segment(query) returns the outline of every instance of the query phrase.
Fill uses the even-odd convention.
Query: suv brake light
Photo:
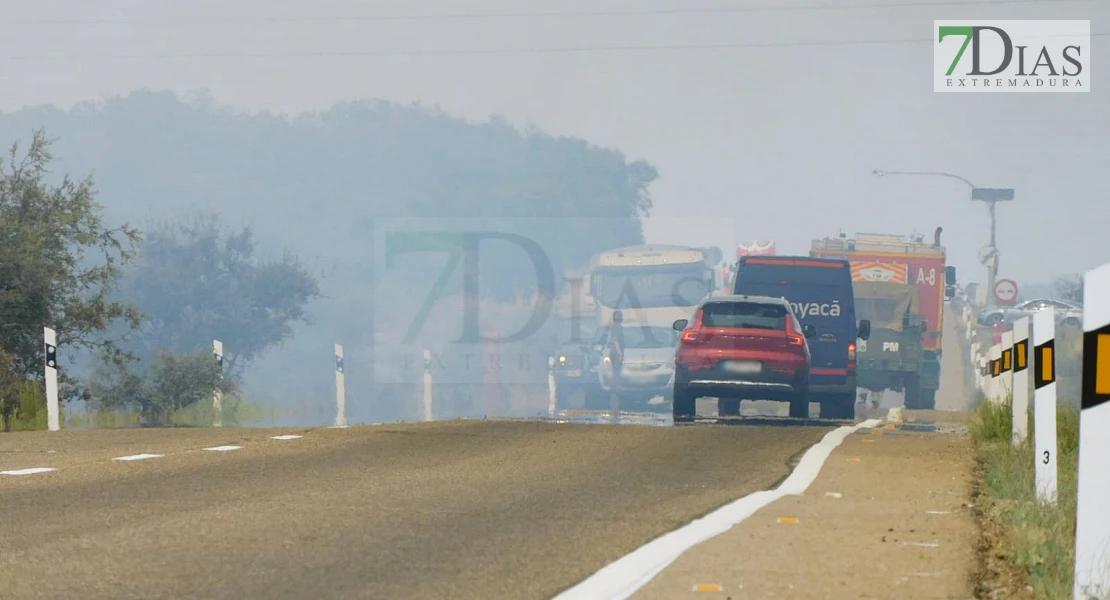
[[[805,337],[793,329],[793,320],[788,316],[786,320],[786,337],[789,345],[800,346],[805,346]]]

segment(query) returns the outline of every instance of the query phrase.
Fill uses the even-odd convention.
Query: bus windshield
[[[602,267],[596,270],[598,278],[597,301],[607,307],[617,309],[666,307],[673,306],[696,306],[709,292],[707,281],[709,274],[702,262],[679,265],[610,267]]]

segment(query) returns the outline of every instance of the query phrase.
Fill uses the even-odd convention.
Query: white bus
[[[624,321],[668,326],[678,319],[690,319],[696,306],[717,288],[716,261],[712,261],[711,251],[693,247],[654,244],[617,248],[597,254],[591,259],[590,268],[589,292],[596,303],[599,327],[611,324],[614,311],[622,310]]]

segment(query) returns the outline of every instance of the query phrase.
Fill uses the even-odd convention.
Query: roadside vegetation
[[[541,284],[564,285],[561,273],[602,249],[643,242],[642,219],[652,207],[648,186],[658,177],[653,166],[577,139],[519,130],[500,120],[472,124],[431,109],[378,102],[337,105],[326,111],[294,117],[241,114],[213,106],[209,100],[183,101],[171,93],[137,92],[128,96],[73,108],[31,107],[0,115],[0,431],[46,428],[43,327],[57,331],[59,391],[65,426],[160,426],[212,424],[212,394],[223,391],[223,423],[265,420],[263,407],[275,409],[275,419],[328,420],[333,417],[332,344],[345,345],[349,408],[362,420],[383,421],[410,418],[421,369],[408,369],[384,384],[376,374],[395,355],[420,361],[421,349],[440,348],[457,338],[465,278],[455,274],[445,285],[438,305],[416,342],[387,346],[382,337],[412,311],[444,267],[445,253],[410,247],[396,264],[375,272],[375,230],[509,229],[541,246],[554,272],[540,279],[525,252],[486,251],[480,260],[482,300],[530,316]],[[466,365],[445,375],[452,417],[471,403],[482,372]],[[213,339],[224,343],[222,373],[212,357]],[[235,403],[245,393],[261,403]]]
[[[1079,412],[1070,402],[1060,402],[1057,417],[1058,455],[1058,498],[1055,505],[1040,504],[1035,497],[1033,423],[1029,422],[1029,435],[1025,442],[1016,446],[1011,443],[1012,413],[1010,403],[981,402],[972,418],[971,433],[976,443],[981,471],[979,505],[987,535],[991,538],[996,555],[1004,559],[1032,589],[1035,598],[1044,600],[1071,599],[1074,576],[1074,554],[1076,514]]]

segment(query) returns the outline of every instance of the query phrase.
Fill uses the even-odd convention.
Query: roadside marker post
[[[222,391],[218,389],[214,392],[213,399],[214,420],[213,427],[222,427]],[[218,340],[213,340],[213,352],[216,364],[219,369],[221,380],[223,376],[223,349],[222,342]]]
[[[1012,400],[1013,384],[1013,352],[1014,332],[1011,330],[1003,333],[1001,337],[1000,349],[1001,351],[1001,359],[1000,392],[1002,401]]]
[[[49,328],[44,328],[45,364],[45,390],[47,402],[48,431],[60,431],[60,410],[58,390],[58,371],[56,330]]]
[[[978,356],[978,360],[980,369],[980,375],[979,379],[980,389],[989,401],[990,399],[992,376],[991,370],[992,366],[989,356],[989,348],[986,353],[982,353]]]
[[[423,417],[426,422],[433,420],[433,407],[431,361],[431,350],[425,349],[423,355],[424,364],[423,383]]]
[[[1050,307],[1033,313],[1033,337],[1034,351],[1031,357],[1031,367],[1034,372],[1034,409],[1035,491],[1039,502],[1047,504],[1055,504],[1057,497],[1057,418],[1056,371],[1054,339],[1055,335],[1055,320],[1054,309]]]
[[[1104,596],[1110,592],[1110,513],[1106,510],[1110,502],[1110,387],[1110,262],[1086,272],[1083,282],[1083,320],[1084,328],[1081,410],[1080,414],[1075,581],[1074,594],[1076,599]]]
[[[1001,346],[998,344],[992,344],[989,355],[990,371],[990,379],[988,383],[988,400],[995,403],[1001,402],[1002,395],[1000,391],[1001,383]]]
[[[335,373],[336,393],[337,413],[334,427],[347,427],[345,399],[345,386],[344,357],[343,346],[339,344],[334,344],[335,360]]]
[[[548,373],[547,377],[548,389],[548,408],[549,418],[554,418],[557,410],[557,386],[554,371],[555,360],[554,357],[548,357]]]
[[[1020,444],[1028,435],[1028,422],[1030,398],[1028,362],[1029,364],[1029,343],[1030,321],[1028,317],[1022,317],[1015,322],[1013,332],[1012,358],[1013,370],[1012,397],[1012,441],[1015,446]]]

